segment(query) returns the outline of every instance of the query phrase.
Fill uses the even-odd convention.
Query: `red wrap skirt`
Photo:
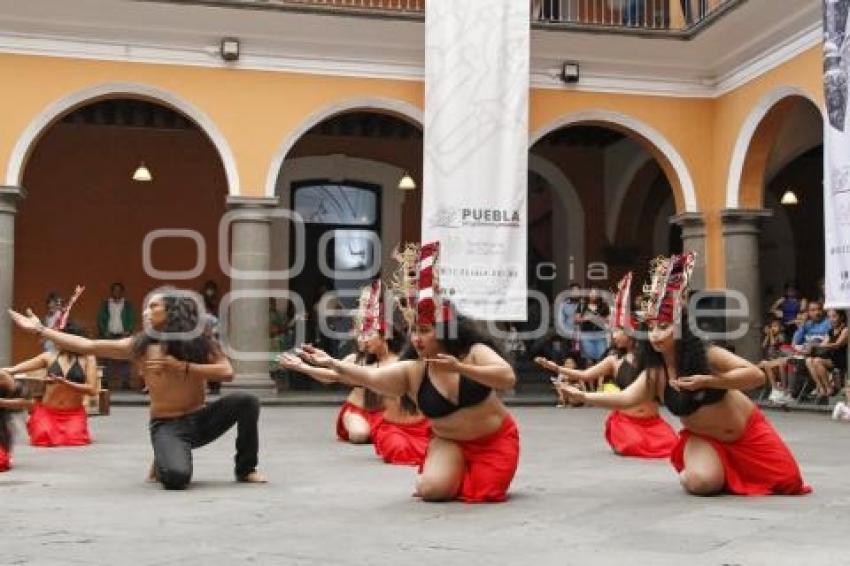
[[[49,408],[39,403],[35,403],[27,423],[27,427],[30,438],[30,443],[34,446],[47,447],[70,446],[78,446],[90,444],[91,440],[88,429],[86,409],[82,406],[76,409],[64,410]]]
[[[676,470],[680,472],[685,468],[684,453],[685,444],[692,435],[708,442],[714,447],[723,465],[725,476],[724,490],[731,494],[752,496],[777,494],[782,495],[797,495],[810,493],[813,489],[804,483],[796,460],[777,432],[759,409],[755,408],[741,437],[733,442],[722,442],[713,438],[697,435],[687,430],[681,430],[678,442],[671,455],[671,461]]]
[[[336,422],[336,433],[339,440],[349,442],[349,437],[348,432],[344,426],[343,417],[346,412],[350,412],[361,416],[366,420],[370,427],[370,435],[373,439],[374,428],[383,413],[382,409],[370,411],[350,403],[346,400],[340,408]]]
[[[0,446],[0,472],[8,471],[11,467],[11,453]]]
[[[508,490],[517,469],[520,449],[518,429],[512,415],[506,415],[500,428],[492,434],[470,441],[453,441],[461,448],[465,463],[465,468],[461,484],[456,498],[467,503],[502,502],[506,500]]]
[[[416,422],[403,424],[390,422],[381,417],[376,420],[372,430],[372,436],[376,454],[389,464],[421,466],[424,462],[425,457],[431,434],[430,420],[424,418]]]
[[[621,456],[645,458],[669,458],[672,450],[677,443],[679,437],[674,430],[664,419],[657,415],[644,418],[632,416],[619,411],[614,411],[609,414],[605,424],[605,437],[614,452]]]

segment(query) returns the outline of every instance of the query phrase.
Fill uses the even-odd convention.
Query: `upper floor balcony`
[[[697,33],[717,18],[746,0],[530,0],[531,24],[537,29],[562,29],[647,34],[678,35],[687,38]],[[194,3],[207,5],[357,16],[417,20],[424,19],[427,0],[163,0],[184,3]]]

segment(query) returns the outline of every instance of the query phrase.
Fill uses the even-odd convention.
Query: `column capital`
[[[27,191],[23,187],[15,186],[8,186],[0,185],[0,213],[15,214],[17,211],[17,206],[19,201],[25,199],[27,195]]]
[[[705,219],[703,213],[693,212],[687,212],[669,217],[669,223],[679,226],[682,230],[682,238],[705,237],[706,233]]]
[[[273,218],[270,212],[278,208],[280,199],[277,196],[273,197],[255,197],[235,196],[229,195],[226,199],[226,205],[229,211],[226,216],[232,218],[232,223],[242,223],[251,222],[270,223]]]
[[[275,208],[279,206],[280,200],[279,196],[271,197],[252,197],[229,195],[226,198],[226,205],[229,210],[262,209]]]
[[[761,223],[764,219],[772,217],[774,211],[767,209],[740,209],[723,209],[720,213],[724,235],[745,234],[756,234],[759,232]]]

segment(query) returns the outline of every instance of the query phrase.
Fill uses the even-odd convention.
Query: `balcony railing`
[[[709,19],[740,3],[744,0],[531,0],[532,22],[536,22],[538,26],[626,29],[652,31],[684,31],[704,25]]]
[[[540,29],[578,29],[615,32],[619,31],[645,33],[675,33],[683,37],[693,35],[712,20],[747,0],[528,0],[530,4],[532,25]],[[423,19],[427,0],[140,0],[147,1],[195,4],[262,9],[269,9],[410,19]]]

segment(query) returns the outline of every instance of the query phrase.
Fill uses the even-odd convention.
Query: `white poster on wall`
[[[484,320],[524,320],[526,316],[527,276],[527,180],[530,12],[528,2],[513,0],[429,0],[426,15],[426,60],[422,242],[441,241],[440,285],[462,313]]]
[[[848,123],[847,108],[849,91],[848,76],[850,69],[850,42],[848,38],[848,11],[850,0],[824,0],[824,87],[828,118],[824,124],[824,209],[825,231],[825,284],[826,306],[832,308],[850,308],[850,127]]]

